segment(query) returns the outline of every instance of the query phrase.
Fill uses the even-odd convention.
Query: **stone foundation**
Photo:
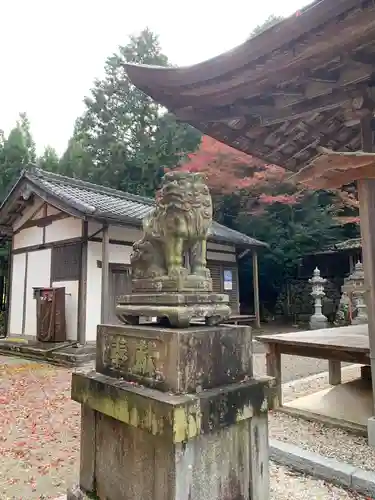
[[[178,394],[194,392],[238,381],[252,376],[252,342],[251,331],[248,326],[230,326],[222,325],[214,327],[197,326],[184,329],[172,329],[155,326],[107,325],[98,326],[96,369],[99,373],[140,383],[146,386]]]
[[[234,326],[216,327],[193,327],[183,330],[174,330],[157,327],[103,325],[98,327],[98,370],[87,374],[74,372],[72,382],[72,398],[82,404],[80,484],[68,493],[68,499],[84,499],[86,494],[107,500],[269,500],[267,410],[270,393],[273,389],[273,379],[266,377],[258,380],[252,377],[251,328]]]

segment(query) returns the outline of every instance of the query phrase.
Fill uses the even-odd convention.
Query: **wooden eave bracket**
[[[317,189],[331,189],[339,187],[361,179],[375,178],[375,153],[367,153],[362,151],[352,152],[338,152],[321,147],[316,148],[322,154],[297,173],[292,176],[288,179],[298,183],[303,183],[309,187]]]

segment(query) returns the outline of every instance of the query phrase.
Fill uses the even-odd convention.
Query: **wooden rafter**
[[[316,109],[326,106],[328,102],[340,104],[349,97],[343,92],[331,95],[334,91],[354,84],[358,84],[369,79],[374,71],[374,66],[367,64],[363,64],[350,60],[349,64],[339,72],[338,79],[334,81],[311,81],[314,77],[312,76],[308,78],[303,92],[296,93],[292,95],[287,100],[284,96],[276,95],[276,90],[269,92],[274,105],[260,105],[243,102],[240,101],[236,104],[219,107],[208,107],[204,108],[200,111],[191,106],[185,108],[177,109],[176,113],[180,120],[184,120],[188,121],[192,119],[211,121],[226,121],[230,119],[240,118],[246,115],[252,115],[259,116],[264,119],[272,119],[278,110],[290,109],[289,115],[293,118],[293,110],[296,109],[296,115],[300,114],[302,106],[306,106],[308,100],[321,97],[321,101],[316,99],[314,102]],[[308,113],[314,109],[309,106]]]
[[[368,1],[360,2],[353,0],[320,0],[298,18],[291,18],[232,51],[207,62],[189,68],[159,69],[128,66],[129,76],[137,86],[175,113],[178,119],[191,123],[194,127],[224,143],[268,162],[272,161],[296,172],[317,156],[316,145],[328,143],[316,132],[314,124],[321,122],[329,131],[329,146],[336,150],[343,147],[343,127],[347,125],[354,134],[352,144],[359,144],[360,131],[359,122],[369,113],[374,113],[374,96],[365,94],[375,82],[375,4]],[[295,136],[288,133],[289,127],[296,127],[301,120],[314,123],[312,128],[300,129]],[[353,98],[364,100],[360,106],[353,106]],[[318,13],[324,11],[325,15],[317,25]],[[301,23],[305,25],[304,31],[300,31]]]

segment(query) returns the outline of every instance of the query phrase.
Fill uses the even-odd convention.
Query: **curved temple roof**
[[[74,216],[88,219],[92,219],[117,225],[132,225],[138,227],[142,225],[143,218],[150,213],[154,206],[154,200],[72,178],[31,167],[24,171],[3,203],[0,207],[0,228],[11,228],[13,223],[19,217],[22,205],[33,192],[46,201]],[[213,221],[209,233],[209,239],[215,242],[229,243],[236,246],[245,248],[268,247],[265,243]]]
[[[335,150],[354,151],[361,147],[359,119],[370,109],[374,109],[372,102],[372,87],[375,82],[375,3],[371,0],[316,0],[296,15],[290,17],[270,28],[231,51],[209,60],[189,67],[173,68],[127,65],[128,76],[136,86],[175,114],[179,120],[189,123],[206,134],[237,149],[257,157],[268,163],[274,163],[296,172],[319,154],[317,147],[322,146]]]

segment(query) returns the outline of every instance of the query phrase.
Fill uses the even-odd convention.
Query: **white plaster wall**
[[[207,251],[207,260],[215,260],[223,262],[236,262],[236,255],[234,254],[223,253],[217,252]]]
[[[219,244],[208,241],[207,244],[207,250],[232,252],[235,253],[235,246],[231,245],[229,245]]]
[[[77,332],[78,310],[79,280],[75,281],[61,281],[53,282],[52,286],[57,288],[60,287],[65,287],[65,302],[66,318],[66,322],[67,340],[77,340]]]
[[[18,234],[17,232],[13,237],[13,249],[18,249],[30,246],[42,244],[43,240],[43,228],[39,227],[32,227],[21,230]]]
[[[12,255],[12,269],[10,303],[10,309],[9,313],[10,317],[9,324],[9,335],[22,335],[22,322],[24,298],[24,285],[25,273],[26,253]]]
[[[70,217],[54,221],[50,224],[46,226],[45,241],[47,243],[69,239],[82,236],[82,221],[78,218]]]
[[[141,229],[129,227],[110,225],[108,230],[110,239],[132,243],[140,239],[142,235]],[[89,236],[92,235],[102,228],[102,224],[94,222],[89,222],[88,226],[88,230]],[[95,237],[102,238],[102,233],[98,233]]]
[[[41,198],[37,197],[33,201],[32,205],[26,207],[23,211],[22,216],[21,214],[13,224],[13,230],[15,231],[19,229],[24,223],[30,219],[33,219],[36,214],[39,213],[44,203],[44,202]]]
[[[45,215],[45,206],[43,206],[30,218],[33,220],[37,220],[44,217]]]
[[[26,289],[26,308],[25,331],[25,335],[36,336],[37,327],[36,316],[36,300],[33,296],[33,287],[50,287],[51,249],[44,249],[42,250],[28,252],[27,276]]]
[[[97,267],[97,261],[102,259],[102,244],[98,242],[89,242],[87,252],[87,281],[86,314],[86,341],[96,341],[96,332],[97,326],[100,322],[101,310],[101,269]],[[115,263],[130,264],[130,254],[132,250],[131,246],[109,244],[109,263]]]
[[[60,212],[60,210],[56,208],[51,205],[48,205],[47,208],[47,216],[54,215]]]

